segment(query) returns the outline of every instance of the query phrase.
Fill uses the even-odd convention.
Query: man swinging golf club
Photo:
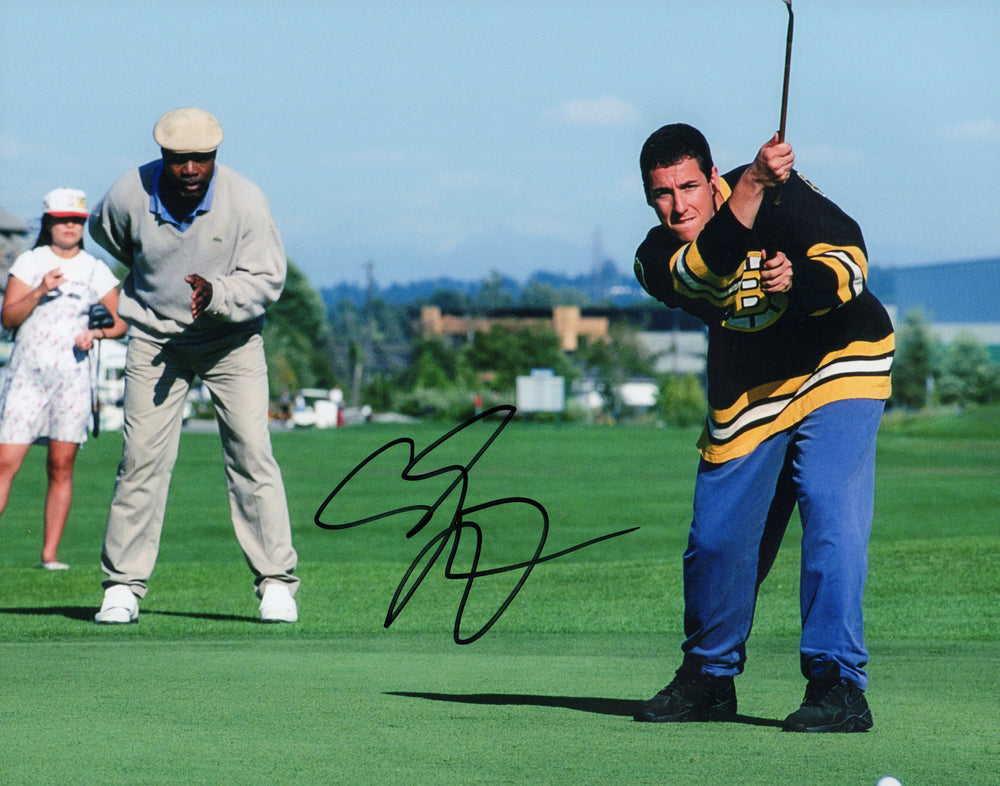
[[[792,148],[777,135],[763,145],[752,163],[720,177],[703,134],[690,126],[676,123],[653,132],[641,150],[640,163],[646,198],[659,220],[637,251],[634,272],[651,296],[703,319],[710,333],[707,364],[709,410],[694,493],[693,518],[683,564],[685,609],[682,665],[668,686],[635,709],[635,721],[703,721],[732,719],[738,709],[733,677],[743,671],[758,589],[778,547],[783,528],[765,527],[773,500],[791,487],[803,522],[800,599],[802,619],[801,670],[808,682],[802,706],[783,721],[787,731],[865,732],[873,723],[864,695],[867,683],[862,604],[872,514],[876,431],[890,387],[889,375],[894,346],[892,327],[885,309],[866,287],[867,259],[862,233],[856,223],[794,170]]]

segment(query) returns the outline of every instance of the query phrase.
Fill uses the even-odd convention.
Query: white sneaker
[[[136,596],[127,585],[116,584],[106,589],[101,609],[95,616],[95,622],[101,624],[127,624],[137,621],[139,610]]]
[[[43,561],[40,566],[44,569],[52,571],[58,571],[67,570],[71,567],[67,564],[57,560],[51,561]]]
[[[260,618],[262,622],[281,622],[292,623],[298,621],[297,607],[294,598],[286,585],[281,583],[269,583],[265,587],[259,608],[260,612]]]

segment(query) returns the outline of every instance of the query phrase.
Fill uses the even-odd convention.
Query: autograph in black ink
[[[453,637],[457,645],[475,642],[495,624],[524,585],[534,567],[596,543],[633,532],[640,527],[635,527],[604,535],[548,555],[542,555],[548,534],[549,520],[546,509],[535,500],[519,496],[505,497],[477,505],[465,506],[471,470],[513,418],[516,408],[512,405],[501,405],[482,412],[441,437],[419,453],[415,453],[415,442],[409,438],[396,439],[378,449],[354,468],[327,497],[316,512],[314,520],[319,527],[331,530],[347,529],[403,513],[423,510],[421,518],[406,534],[406,538],[413,538],[427,526],[456,488],[460,488],[457,503],[446,528],[430,539],[413,561],[398,584],[388,609],[384,625],[387,629],[402,611],[451,541],[451,550],[445,565],[445,577],[466,582],[455,618]],[[455,479],[431,505],[413,505],[378,513],[351,522],[327,523],[320,519],[339,493],[369,464],[384,453],[399,445],[409,446],[409,460],[400,475],[401,480],[417,482],[449,473],[456,473]],[[542,520],[538,545],[529,560],[520,563],[483,570],[478,569],[483,543],[481,526],[467,517],[480,511],[512,505],[526,505],[536,510]],[[489,620],[471,636],[463,637],[461,633],[462,617],[475,580],[487,576],[514,571],[523,571],[515,585]],[[473,424],[502,413],[499,424],[467,464],[443,466],[426,472],[414,472],[418,463],[451,438]],[[474,551],[469,572],[454,569],[461,538],[465,532],[474,536]]]

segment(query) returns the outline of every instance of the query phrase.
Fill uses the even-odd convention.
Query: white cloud
[[[547,113],[550,118],[573,125],[611,127],[633,125],[640,120],[640,112],[635,105],[627,101],[611,96],[589,99],[573,99],[564,101]]]
[[[26,146],[17,139],[13,137],[5,135],[0,135],[0,157],[9,158],[15,158],[20,156],[26,151]]]
[[[941,135],[948,139],[959,141],[974,142],[995,142],[1000,141],[1000,120],[993,117],[984,117],[977,120],[968,121],[957,125],[948,126],[941,129]]]

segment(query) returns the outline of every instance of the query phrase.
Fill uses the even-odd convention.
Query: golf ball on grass
[[[877,782],[876,786],[902,786],[900,781],[896,778],[892,776],[882,776]]]

